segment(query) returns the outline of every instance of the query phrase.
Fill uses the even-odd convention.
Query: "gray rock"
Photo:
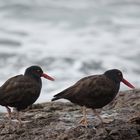
[[[36,104],[31,107],[23,112],[22,111],[22,115],[23,125],[19,127],[15,121],[12,122],[12,125],[9,125],[8,121],[9,120],[5,118],[5,114],[3,113],[0,114],[0,140],[140,140],[140,90],[136,89],[138,90],[132,91],[128,91],[120,92],[117,98],[111,103],[103,108],[101,114],[103,118],[108,120],[108,122],[103,128],[100,122],[92,113],[88,108],[87,114],[89,125],[87,128],[79,125],[78,122],[82,116],[80,107],[71,103],[67,102],[49,102],[40,104]]]

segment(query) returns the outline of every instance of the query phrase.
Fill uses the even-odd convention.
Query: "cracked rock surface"
[[[81,107],[78,106],[69,102],[50,102],[39,104],[35,104],[29,109],[21,112],[21,118],[23,122],[22,126],[18,126],[17,121],[12,121],[12,124],[10,125],[7,118],[5,117],[5,113],[0,113],[0,140],[140,140],[140,88],[132,91],[124,91],[119,93],[115,100],[108,105],[103,108],[100,114],[103,119],[107,122],[103,128],[97,117],[93,113],[91,109],[87,109],[88,127],[80,126],[78,123],[82,116]]]

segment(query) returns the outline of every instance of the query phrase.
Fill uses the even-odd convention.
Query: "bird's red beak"
[[[54,81],[55,79],[48,75],[44,73],[43,72],[42,77],[43,77],[49,80]]]
[[[131,88],[136,88],[126,80],[123,78],[122,81],[124,84]]]

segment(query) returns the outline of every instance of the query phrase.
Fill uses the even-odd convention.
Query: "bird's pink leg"
[[[101,122],[102,126],[104,126],[104,124],[103,120],[99,114],[96,110],[97,109],[93,109],[93,112],[98,118]]]
[[[88,123],[86,115],[86,107],[84,105],[82,109],[83,111],[83,116],[79,122],[80,124],[85,126],[86,128],[88,125]]]
[[[17,119],[19,123],[19,127],[20,126],[22,125],[21,116],[20,118],[20,113],[21,112],[17,111]]]
[[[11,109],[7,106],[5,106],[7,110],[8,114],[9,121],[11,124]]]

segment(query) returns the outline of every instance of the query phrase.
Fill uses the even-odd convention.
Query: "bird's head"
[[[53,78],[42,71],[44,70],[40,69],[42,68],[38,66],[32,66],[28,67],[25,71],[25,74],[23,75],[27,75],[32,76],[36,78],[44,77],[45,78],[49,80],[54,81],[54,78]]]
[[[118,84],[118,83],[122,82],[126,85],[131,88],[136,88],[131,84],[127,81],[127,80],[123,78],[123,75],[121,71],[117,69],[112,69],[107,71],[103,74],[112,80],[116,83]]]

